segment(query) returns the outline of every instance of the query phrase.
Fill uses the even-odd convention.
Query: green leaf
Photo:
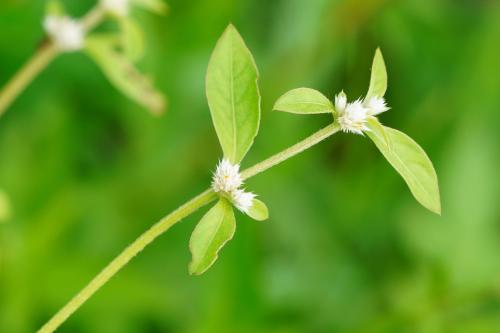
[[[387,89],[387,73],[386,68],[382,54],[380,50],[381,49],[377,49],[374,57],[372,66],[370,83],[368,91],[365,99],[368,100],[374,97],[383,97]]]
[[[4,191],[0,190],[0,223],[5,222],[10,218],[11,212],[9,199]]]
[[[249,216],[255,220],[259,221],[263,221],[268,219],[269,218],[269,214],[267,206],[261,201],[257,199],[253,199],[253,203],[247,214]]]
[[[251,53],[233,25],[229,25],[219,40],[212,54],[208,67],[206,79],[206,92],[213,122],[225,157],[235,164],[241,161],[251,146],[258,131],[260,119],[260,96],[257,83],[258,71]]]
[[[153,114],[158,115],[162,113],[165,107],[165,97],[158,91],[154,88],[149,79],[142,75],[124,55],[120,53],[115,49],[114,44],[109,36],[91,36],[87,37],[85,50],[101,69],[113,85],[128,97],[149,110]]]
[[[147,10],[149,10],[158,14],[165,14],[168,10],[168,5],[162,0],[132,0],[134,4]]]
[[[120,17],[118,18],[121,29],[122,44],[126,55],[132,62],[136,62],[143,56],[144,52],[144,39],[143,32],[134,20],[128,17]]]
[[[320,92],[316,90],[308,88],[298,88],[289,91],[280,97],[275,104],[273,108],[274,110],[300,114],[309,114],[330,113],[334,111],[334,108],[332,102]]]
[[[416,200],[429,210],[437,214],[441,214],[441,209],[439,189],[437,176],[435,170],[431,161],[424,151],[415,141],[405,134],[397,130],[382,125],[373,117],[368,123],[369,131],[365,132],[372,140],[387,160],[404,179]]]
[[[232,207],[228,201],[224,199],[220,199],[218,203],[206,213],[195,228],[191,236],[189,245],[192,256],[192,260],[189,265],[189,270],[190,274],[201,275],[215,262],[218,257],[219,250],[233,237],[236,226],[234,214]]]

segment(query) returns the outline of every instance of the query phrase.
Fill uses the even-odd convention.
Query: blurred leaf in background
[[[11,210],[10,203],[9,199],[7,195],[4,191],[0,189],[0,223],[5,222],[10,218],[11,214]]]
[[[115,91],[86,56],[72,53],[55,61],[0,120],[0,182],[16,210],[11,222],[0,226],[0,332],[33,332],[133,239],[159,218],[207,186],[221,152],[210,119],[204,89],[205,73],[213,45],[229,22],[235,23],[253,53],[261,74],[262,118],[259,135],[241,167],[245,168],[294,143],[331,121],[330,115],[290,117],[270,110],[277,98],[290,89],[307,86],[316,88],[330,99],[343,88],[350,97],[364,95],[374,49],[380,46],[387,64],[390,86],[386,98],[392,109],[383,118],[384,125],[402,130],[416,140],[433,160],[440,179],[443,215],[438,218],[416,203],[402,181],[367,138],[338,135],[302,155],[247,182],[264,199],[273,213],[266,224],[251,223],[250,217],[238,217],[236,237],[224,248],[224,259],[200,278],[189,277],[184,266],[191,259],[187,244],[195,223],[204,215],[202,211],[178,225],[142,253],[61,328],[61,332],[123,333],[142,332],[242,332],[289,333],[297,332],[424,333],[492,333],[500,328],[500,205],[499,148],[500,88],[500,5],[498,1],[292,0],[203,0],[191,1],[171,0],[168,18],[137,11],[148,50],[139,67],[145,72],[153,73],[159,89],[169,93],[169,113],[155,119]],[[0,86],[27,59],[43,36],[41,24],[45,3],[22,0],[0,2]],[[75,14],[83,13],[94,4],[93,0],[63,2]]]

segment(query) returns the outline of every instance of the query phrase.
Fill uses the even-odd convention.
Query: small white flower
[[[344,111],[338,113],[338,120],[341,130],[348,133],[353,133],[362,135],[364,131],[370,130],[366,126],[367,119],[368,115],[368,109],[364,107],[363,102],[359,99],[354,102],[347,104]]]
[[[343,114],[347,105],[347,98],[346,94],[342,91],[342,92],[336,95],[335,98],[335,109],[339,114]]]
[[[239,188],[243,185],[243,181],[239,172],[239,164],[232,164],[228,159],[222,159],[218,164],[212,180],[212,189],[221,196],[231,201],[232,204],[238,209],[244,213],[248,213],[253,204],[253,200],[257,196],[253,193],[244,191],[246,190]]]
[[[386,102],[384,98],[375,96],[364,102],[365,105],[368,110],[368,115],[373,116],[375,116],[379,114],[389,110],[390,109],[386,104]]]
[[[213,176],[212,187],[215,192],[221,192],[230,193],[230,192],[238,189],[242,185],[242,181],[241,176],[239,172],[239,164],[234,165],[226,159],[222,159],[217,166],[216,170]]]
[[[120,16],[127,16],[129,11],[129,0],[101,0],[102,7],[107,11],[113,14]]]
[[[363,131],[369,131],[369,129],[366,125],[369,117],[377,115],[390,109],[387,105],[383,97],[373,97],[368,100],[363,100],[359,99],[350,103],[347,102],[347,97],[343,91],[335,96],[335,109],[339,125],[342,131],[356,134],[363,135]]]
[[[60,17],[54,16],[47,16],[44,21],[43,25],[45,30],[55,44],[57,48],[63,51],[75,51],[81,49],[84,44],[84,30],[79,22],[67,16]]]
[[[247,214],[253,204],[253,201],[256,196],[254,193],[250,192],[245,192],[245,191],[241,189],[237,189],[231,192],[231,198],[234,205],[242,212]]]

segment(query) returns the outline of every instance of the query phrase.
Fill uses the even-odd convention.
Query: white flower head
[[[116,15],[121,16],[123,17],[128,15],[129,9],[129,0],[101,0],[101,4],[104,9],[109,12]]]
[[[343,114],[347,105],[347,98],[346,94],[342,91],[340,93],[335,96],[335,109],[338,113],[339,115]]]
[[[341,130],[348,133],[353,133],[362,135],[364,130],[365,131],[369,130],[366,125],[367,120],[368,116],[368,108],[367,110],[360,99],[355,101],[347,104],[344,111],[338,113],[338,120]]]
[[[226,159],[222,159],[218,164],[213,176],[212,185],[213,190],[217,193],[220,192],[230,193],[231,192],[238,189],[243,183],[241,176],[239,172],[239,164],[233,165],[230,161]]]
[[[44,20],[43,25],[45,30],[59,50],[69,52],[78,50],[83,47],[85,34],[82,25],[77,21],[67,16],[47,16]]]
[[[368,115],[373,116],[375,116],[379,114],[389,110],[390,109],[386,104],[386,100],[382,97],[373,96],[369,100],[364,102],[365,105],[368,110]]]
[[[242,212],[247,214],[253,204],[253,201],[256,196],[255,194],[251,192],[247,192],[241,189],[237,189],[231,192],[231,199],[234,205]]]
[[[212,188],[215,192],[229,200],[230,200],[235,207],[244,213],[248,213],[253,204],[253,199],[257,196],[253,193],[247,192],[239,187],[243,186],[243,181],[239,172],[239,164],[232,164],[228,159],[222,159],[218,164],[212,180]]]

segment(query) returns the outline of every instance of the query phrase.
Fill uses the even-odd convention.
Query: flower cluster
[[[127,16],[129,11],[129,0],[101,0],[101,6],[107,11],[118,16]]]
[[[246,191],[240,188],[243,184],[243,181],[239,172],[239,164],[234,165],[226,159],[222,159],[218,164],[213,176],[212,185],[212,189],[217,193],[223,195],[227,198],[242,212],[247,213],[253,204],[253,200],[256,196],[254,193]]]
[[[383,97],[372,97],[367,100],[363,100],[359,99],[348,104],[346,95],[343,91],[335,96],[335,109],[337,113],[338,122],[342,131],[363,135],[363,131],[368,131],[369,129],[366,125],[367,121],[370,116],[375,116],[390,109],[387,105]]]
[[[45,30],[59,50],[69,52],[78,50],[83,47],[85,34],[83,27],[79,22],[67,16],[47,16],[44,21],[43,25]]]

